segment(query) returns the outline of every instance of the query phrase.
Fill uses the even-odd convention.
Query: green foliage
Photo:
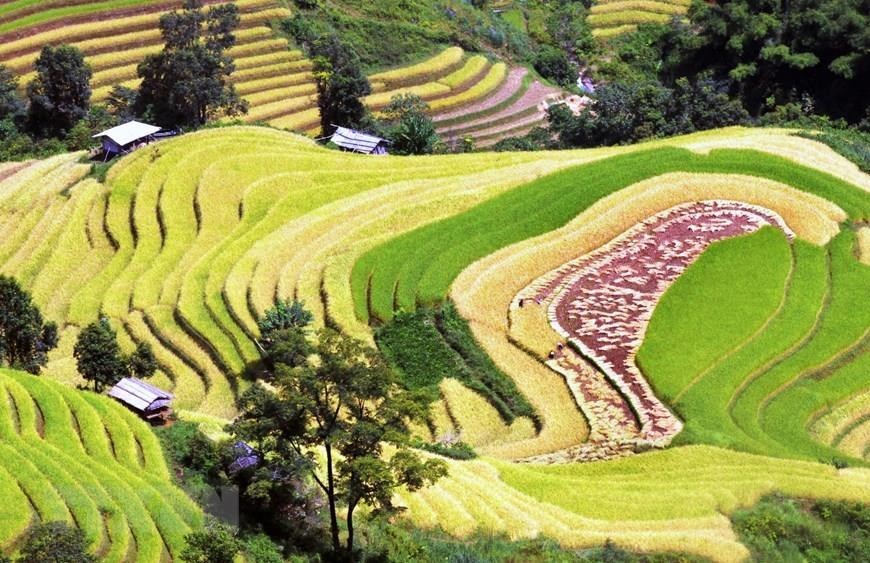
[[[500,140],[491,147],[493,151],[500,152],[533,151],[545,150],[553,147],[553,140],[551,134],[546,128],[540,127],[536,127],[524,136],[520,137],[512,137]]]
[[[78,48],[67,45],[53,46],[45,45],[35,63],[37,77],[27,85],[27,92],[29,100],[28,121],[28,129],[38,137],[63,137],[87,114],[91,96],[90,80],[92,75],[91,68],[85,63],[83,54]]]
[[[207,522],[203,530],[194,532],[186,536],[187,546],[181,555],[181,560],[187,563],[233,563],[242,546],[236,535],[235,531],[227,526],[213,520]]]
[[[554,541],[545,538],[530,540],[512,540],[503,536],[478,533],[462,539],[457,539],[439,531],[422,530],[376,518],[364,530],[365,550],[368,555],[367,561],[377,562],[396,561],[413,561],[421,563],[437,563],[447,561],[453,563],[511,562],[538,563],[692,563],[704,561],[700,558],[678,554],[662,553],[654,554],[635,554],[619,548],[607,541],[604,547],[577,551],[561,547]]]
[[[24,370],[36,374],[47,362],[47,352],[56,346],[58,338],[56,324],[52,322],[45,323],[37,306],[33,303],[31,295],[13,278],[0,274],[0,365]]]
[[[749,547],[755,560],[768,562],[781,562],[802,560],[815,561],[866,561],[870,555],[870,508],[865,504],[836,501],[802,501],[773,495],[763,499],[751,508],[736,512],[732,517],[735,529],[743,542]]]
[[[667,48],[679,51],[667,70],[676,76],[693,74],[703,70],[712,70],[718,78],[729,77],[736,82],[736,90],[744,104],[755,115],[759,114],[768,98],[773,97],[777,104],[796,101],[805,93],[815,100],[821,112],[856,122],[864,116],[868,101],[860,85],[865,84],[870,70],[867,64],[866,38],[870,15],[860,0],[820,0],[783,3],[752,0],[735,0],[726,4],[710,3],[696,0],[689,10],[690,26],[668,41]]]
[[[538,52],[533,61],[534,68],[542,76],[564,87],[571,86],[577,78],[577,69],[569,60],[564,51],[545,44]]]
[[[314,74],[318,92],[318,106],[320,111],[321,131],[324,136],[331,134],[337,126],[359,128],[363,123],[367,115],[367,110],[361,99],[372,92],[368,80],[362,72],[359,59],[336,35],[330,35],[317,40],[312,47],[314,66]]]
[[[799,135],[803,137],[819,141],[825,144],[855,164],[864,172],[870,174],[870,131],[862,131],[852,128],[839,128],[827,127],[819,130],[802,131]]]
[[[55,521],[39,524],[31,531],[26,540],[17,559],[17,563],[94,563],[97,559],[88,553],[84,534],[79,528],[72,528],[63,522]]]
[[[173,11],[160,16],[160,29],[166,46],[160,53],[148,55],[138,67],[138,74],[142,81],[135,104],[137,114],[150,114],[157,123],[171,128],[178,125],[201,126],[217,115],[235,116],[247,112],[248,104],[239,96],[229,78],[235,68],[231,57],[225,53],[235,44],[234,32],[240,21],[237,5],[231,3],[214,6],[203,12],[198,2],[187,3],[182,11]],[[124,104],[129,104],[129,92],[115,91],[118,112],[124,113]]]
[[[301,301],[293,300],[285,300],[280,298],[275,301],[274,307],[266,311],[257,324],[261,334],[261,343],[264,363],[269,370],[274,370],[277,363],[293,367],[303,365],[313,352],[313,347],[308,341],[304,329],[310,324],[313,319],[312,313],[306,309]]]
[[[244,539],[242,549],[246,559],[252,563],[283,563],[284,559],[282,551],[269,537],[263,534],[258,534]]]
[[[0,121],[9,120],[16,124],[21,124],[26,114],[25,104],[18,94],[18,80],[17,76],[3,65],[0,65]]]
[[[105,317],[87,326],[80,332],[75,345],[73,354],[76,360],[77,369],[84,379],[93,382],[95,391],[100,392],[104,386],[113,385],[126,375],[128,367],[119,347],[116,333]]]
[[[258,327],[261,334],[264,338],[268,338],[269,334],[275,331],[299,328],[303,328],[309,325],[313,319],[312,313],[305,308],[303,302],[295,300],[277,298],[272,308],[264,312],[263,316],[258,322]]]
[[[413,443],[414,448],[421,449],[443,456],[453,459],[462,460],[468,460],[476,458],[477,454],[471,445],[460,441],[449,444],[418,441]]]
[[[95,134],[115,126],[119,124],[119,120],[114,116],[103,106],[93,106],[82,119],[77,122],[69,132],[64,140],[67,150],[74,151],[90,149],[99,145],[100,141],[93,138]]]
[[[739,103],[728,98],[724,84],[715,81],[708,75],[702,75],[691,81],[684,78],[678,79],[673,88],[668,88],[655,81],[603,84],[596,90],[593,102],[582,109],[580,115],[576,116],[563,106],[554,106],[549,111],[550,130],[558,135],[560,143],[567,147],[589,147],[630,143],[653,137],[670,136],[742,123],[749,117]]]
[[[240,398],[241,413],[230,428],[235,437],[259,445],[264,458],[280,464],[288,474],[307,471],[326,497],[329,506],[330,532],[333,552],[349,554],[354,551],[354,512],[361,502],[380,510],[392,511],[392,494],[395,488],[402,485],[412,492],[446,474],[446,466],[438,460],[424,461],[408,449],[409,437],[408,421],[421,420],[425,412],[417,397],[398,388],[392,372],[377,351],[344,335],[324,329],[318,334],[317,361],[293,368],[281,364],[277,365],[276,392],[272,393],[256,384]],[[345,524],[348,536],[343,547],[340,539],[338,507],[339,503],[346,507]],[[396,452],[388,459],[384,454],[384,443],[395,445]],[[321,449],[322,457],[314,456],[314,448]]]
[[[128,359],[128,369],[132,376],[137,378],[144,379],[151,377],[159,367],[150,344],[146,342],[139,342],[134,351]]]
[[[392,143],[390,149],[391,154],[408,155],[432,154],[439,140],[433,121],[427,114],[428,106],[419,96],[412,94],[400,94],[393,97],[383,112],[387,126],[387,134]]]
[[[777,309],[783,297],[791,267],[791,255],[788,242],[783,233],[772,227],[766,227],[755,233],[714,243],[685,271],[665,293],[657,304],[637,356],[637,362],[661,397],[669,402],[699,374],[757,331]]]
[[[470,388],[484,396],[498,411],[503,419],[509,424],[517,417],[526,416],[536,420],[534,410],[509,377],[499,370],[475,340],[466,322],[450,302],[437,309],[421,308],[414,312],[399,314],[393,321],[376,330],[376,339],[379,347],[401,376],[402,381],[409,389],[425,391],[428,397],[434,400],[438,395],[438,385],[443,378],[450,377],[458,379]]]

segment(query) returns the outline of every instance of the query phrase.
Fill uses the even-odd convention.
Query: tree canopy
[[[165,126],[202,126],[211,118],[220,115],[232,116],[247,112],[248,105],[238,94],[228,78],[235,69],[233,59],[225,52],[235,44],[236,39],[233,33],[241,21],[236,4],[221,4],[203,11],[201,0],[186,0],[181,11],[172,11],[161,16],[159,24],[165,45],[160,53],[148,55],[138,67],[138,74],[142,81],[136,101],[136,114],[149,116],[159,124]]]
[[[717,78],[728,78],[734,81],[736,91],[749,111],[756,115],[762,110],[773,105],[796,101],[802,96],[810,96],[820,112],[858,122],[867,112],[866,84],[870,78],[870,11],[866,0],[726,0],[713,3],[695,0],[688,13],[692,26],[682,28],[680,33],[671,38],[670,48],[675,48],[680,55],[670,60],[672,67],[665,70],[676,76],[688,76],[704,70],[712,70]]]
[[[408,422],[426,416],[420,399],[399,387],[393,373],[378,352],[346,336],[328,329],[318,332],[314,359],[294,367],[279,363],[276,367],[275,393],[255,383],[240,399],[241,414],[229,428],[235,437],[258,445],[265,459],[280,460],[288,472],[305,470],[326,497],[330,521],[330,535],[333,551],[351,553],[354,547],[354,510],[364,502],[377,509],[392,510],[392,491],[401,484],[414,491],[446,474],[446,466],[438,460],[423,461],[407,448],[409,437]],[[342,546],[339,529],[339,504],[345,508],[346,540]],[[391,456],[385,453],[384,444],[391,444],[395,449]]]
[[[91,94],[90,81],[92,74],[91,67],[85,63],[83,54],[78,48],[68,45],[53,46],[45,45],[35,63],[36,78],[28,84],[27,90],[29,101],[28,127],[36,135],[42,137],[64,137],[78,121],[87,115],[90,103]]]
[[[14,278],[0,275],[0,364],[37,374],[47,361],[47,352],[57,345],[57,325],[52,322],[44,322],[41,313],[28,292],[22,288]]]
[[[338,36],[333,34],[321,38],[312,45],[314,69],[314,75],[318,92],[318,103],[321,119],[321,131],[324,136],[332,134],[336,126],[360,128],[368,114],[362,98],[371,93],[371,85],[362,71],[359,60],[355,53],[342,43]]]

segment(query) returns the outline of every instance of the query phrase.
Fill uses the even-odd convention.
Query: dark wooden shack
[[[117,400],[144,419],[153,424],[157,425],[164,424],[172,413],[171,404],[174,395],[136,378],[125,378],[119,381],[107,394]]]

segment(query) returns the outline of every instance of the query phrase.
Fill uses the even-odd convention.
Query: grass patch
[[[392,322],[376,330],[377,344],[401,376],[405,385],[412,389],[428,391],[433,401],[438,397],[438,385],[445,378],[456,378],[468,387],[484,396],[496,409],[505,422],[510,423],[517,417],[526,416],[537,420],[533,409],[526,398],[522,396],[511,379],[495,366],[473,337],[467,323],[457,312],[452,303],[446,303],[440,308],[422,308],[414,312],[400,314]]]
[[[870,506],[862,503],[827,501],[815,502],[788,498],[770,495],[751,508],[738,511],[732,517],[735,529],[743,542],[751,551],[754,560],[769,562],[808,561],[867,561],[870,557]]]
[[[637,354],[637,363],[663,399],[672,400],[700,373],[751,337],[777,309],[782,298],[791,268],[791,252],[784,233],[772,227],[766,227],[753,234],[721,241],[713,244],[681,275],[662,297],[656,306],[643,342]]]

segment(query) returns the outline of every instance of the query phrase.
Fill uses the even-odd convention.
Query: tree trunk
[[[334,552],[338,553],[341,549],[336,507],[336,503],[334,485],[334,476],[331,446],[328,442],[324,444],[327,462],[327,493],[329,505],[331,532]]]
[[[353,514],[357,503],[354,501],[348,505],[347,518],[346,520],[348,533],[346,548],[349,558],[353,555],[354,539],[354,535]]]

